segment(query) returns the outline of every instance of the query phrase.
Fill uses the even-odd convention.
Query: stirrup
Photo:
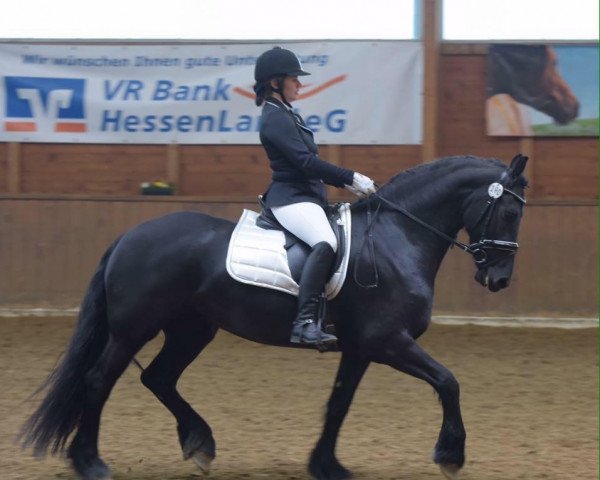
[[[320,346],[336,343],[338,338],[336,336],[322,331],[319,324],[316,323],[312,320],[306,320],[304,321],[298,322],[293,325],[292,332],[290,338],[290,343],[295,343],[309,345],[314,345],[321,350]],[[312,333],[317,338],[310,338],[305,337],[306,330],[310,324],[314,325]]]
[[[313,320],[308,320],[301,322],[294,322],[290,338],[290,343],[298,343],[298,344],[302,343],[301,338],[302,340],[302,335],[306,326],[311,323],[314,323]]]

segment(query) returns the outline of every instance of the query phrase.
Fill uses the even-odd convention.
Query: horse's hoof
[[[200,451],[195,451],[191,456],[194,463],[199,467],[203,474],[208,475],[210,472],[210,466],[213,459],[212,457],[205,453]]]
[[[107,476],[99,477],[95,477],[95,479],[98,478],[101,480],[114,480],[114,478],[110,472]]]
[[[333,456],[327,456],[327,460],[323,458],[318,458],[317,454],[313,452],[309,461],[308,470],[312,479],[315,480],[348,480],[353,478],[352,473],[347,469]]]
[[[458,474],[460,470],[459,466],[455,464],[440,464],[440,469],[443,475],[449,480],[459,480],[459,476]]]
[[[71,465],[81,480],[113,480],[112,473],[105,463],[99,458],[75,457],[77,458],[71,458]]]

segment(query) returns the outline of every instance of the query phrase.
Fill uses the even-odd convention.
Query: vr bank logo
[[[8,132],[54,132],[77,133],[85,132],[88,128],[84,117],[83,98],[85,83],[85,79],[28,77],[5,77],[6,114],[4,128]]]

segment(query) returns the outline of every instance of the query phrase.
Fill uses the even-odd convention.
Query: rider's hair
[[[257,106],[261,106],[264,102],[264,100],[274,92],[280,94],[287,105],[289,105],[283,94],[283,85],[285,76],[277,76],[261,82],[256,83],[253,88],[256,96],[255,103]],[[274,88],[271,83],[272,80],[276,80],[277,86]]]
[[[266,98],[272,92],[271,86],[269,81],[264,81],[262,82],[257,82],[253,88],[256,96],[255,101],[256,106],[261,106]]]

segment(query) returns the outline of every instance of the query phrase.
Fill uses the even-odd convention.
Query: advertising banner
[[[487,131],[489,135],[498,136],[598,136],[598,46],[571,45],[493,44],[489,47],[486,109]]]
[[[261,109],[254,104],[253,75],[256,58],[275,44],[257,43],[250,44],[106,45],[67,45],[0,43],[0,141],[30,142],[99,143],[257,144]],[[297,53],[305,70],[313,75],[300,78],[304,85],[293,106],[315,132],[318,143],[341,144],[419,144],[422,140],[422,44],[410,41],[341,41],[278,44]]]

